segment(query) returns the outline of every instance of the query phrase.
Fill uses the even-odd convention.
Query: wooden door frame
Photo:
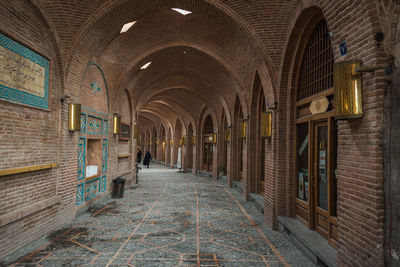
[[[325,119],[312,122],[313,137],[311,147],[311,154],[312,156],[311,161],[312,171],[309,172],[313,174],[311,177],[313,189],[312,195],[313,199],[311,204],[313,208],[311,213],[313,218],[313,222],[312,222],[314,230],[328,239],[329,235],[329,208],[331,204],[330,202],[329,191],[330,178],[329,174],[330,172],[329,163],[330,159],[329,155],[330,151],[329,145],[331,137],[330,138],[331,133],[329,131],[329,124],[330,118]],[[328,184],[327,194],[328,192],[327,200],[328,210],[326,211],[318,206],[319,190],[319,179],[316,178],[319,177],[318,170],[318,153],[319,149],[318,140],[318,136],[317,132],[319,127],[324,127],[325,125],[327,128],[327,138],[328,143],[326,147],[326,156],[329,156],[328,161],[326,161],[326,172]],[[325,233],[323,227],[319,227],[317,222],[319,213],[320,214],[325,217],[328,223],[326,231]]]
[[[294,181],[295,204],[298,204],[308,209],[308,220],[307,222],[303,220],[298,216],[301,220],[309,229],[314,230],[325,237],[332,246],[337,247],[337,244],[335,240],[331,238],[332,233],[331,224],[338,226],[337,218],[331,215],[332,213],[332,191],[331,186],[333,181],[333,177],[334,147],[335,129],[334,126],[334,115],[333,111],[329,111],[329,112],[318,114],[297,119],[295,122],[294,133],[295,138],[294,143],[294,158],[295,162],[294,167],[294,176],[297,182],[298,170],[298,162],[296,154],[297,150],[297,125],[303,123],[308,123],[309,144],[308,153],[309,184],[308,197],[308,202],[303,201],[297,197],[297,189],[298,183]],[[328,128],[328,136],[327,153],[328,159],[326,163],[327,165],[328,193],[328,211],[323,210],[317,206],[315,184],[314,150],[316,139],[314,130],[316,125],[323,122],[325,122]],[[326,213],[326,216],[328,224],[327,235],[316,229],[315,221],[316,211],[317,208]]]

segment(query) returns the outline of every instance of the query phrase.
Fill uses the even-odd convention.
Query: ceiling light
[[[131,22],[124,24],[120,32],[121,33],[128,31],[137,21],[132,21],[134,22]]]
[[[183,15],[187,15],[192,13],[193,12],[189,11],[177,8],[173,8],[171,9]]]
[[[153,63],[151,61],[143,65],[140,69],[145,69],[151,65],[149,64]]]

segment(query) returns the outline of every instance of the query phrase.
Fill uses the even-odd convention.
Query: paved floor
[[[91,209],[88,214],[78,218],[69,226],[50,235],[48,243],[19,259],[13,266],[218,266],[314,266],[283,234],[271,230],[262,223],[263,217],[255,208],[251,202],[244,202],[235,191],[227,188],[213,179],[179,173],[174,170],[152,164],[150,169],[143,168],[139,176],[140,182],[138,187],[126,189],[124,199],[110,200]]]

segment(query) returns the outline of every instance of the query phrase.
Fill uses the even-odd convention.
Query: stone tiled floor
[[[139,176],[140,182],[138,187],[126,189],[124,199],[110,200],[91,209],[88,214],[77,218],[70,226],[51,234],[48,239],[51,240],[33,252],[22,257],[11,266],[217,266],[314,266],[287,238],[263,225],[263,217],[255,208],[252,203],[243,201],[237,193],[212,179],[181,173],[153,164],[150,169],[143,168]]]

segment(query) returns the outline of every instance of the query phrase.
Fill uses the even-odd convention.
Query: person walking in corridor
[[[141,162],[142,152],[140,148],[139,147],[139,151],[137,153],[137,163],[140,163]]]
[[[149,151],[147,151],[143,160],[143,164],[148,166],[146,167],[149,168],[150,161],[151,159],[151,155]]]

